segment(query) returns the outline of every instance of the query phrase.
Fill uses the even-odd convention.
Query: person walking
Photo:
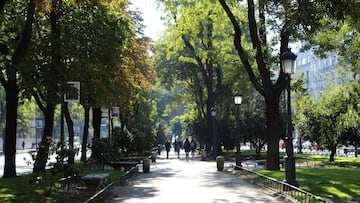
[[[174,145],[175,152],[177,155],[179,160],[180,156],[180,141],[175,140]]]
[[[168,160],[169,157],[169,153],[171,146],[170,142],[169,141],[168,139],[165,144],[166,153],[167,157]]]
[[[187,137],[184,142],[184,148],[186,156],[186,161],[189,161],[189,157],[190,147],[190,143]]]
[[[197,146],[196,143],[196,142],[193,138],[190,143],[190,148],[192,155],[193,157]]]

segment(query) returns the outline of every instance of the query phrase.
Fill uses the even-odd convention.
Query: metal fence
[[[138,172],[139,170],[139,166],[137,165],[133,167],[122,176],[120,181],[122,185],[126,185],[131,177],[135,176]]]
[[[281,195],[285,197],[293,202],[310,203],[327,203],[331,202],[320,197],[301,189],[281,181],[274,179],[253,171],[238,166],[234,166],[237,168],[235,169],[240,169],[239,172],[246,176],[248,179],[261,186],[269,189],[276,192]]]
[[[88,199],[89,200],[84,201],[84,203],[99,203],[106,202],[107,198],[111,195],[113,187],[113,183],[110,183],[102,189],[94,194],[93,196]]]

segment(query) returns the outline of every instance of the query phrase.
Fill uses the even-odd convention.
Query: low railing
[[[97,203],[106,202],[106,199],[109,198],[110,195],[112,191],[113,185],[113,183],[111,183],[109,184],[94,194],[94,195],[84,202],[85,203]]]
[[[290,200],[294,202],[309,203],[327,203],[331,202],[320,197],[301,189],[289,184],[277,180],[253,171],[238,166],[234,166],[237,168],[235,169],[240,169],[240,172],[247,176],[250,180],[263,187],[267,188],[280,194],[286,197]]]
[[[139,170],[137,165],[133,167],[128,171],[121,177],[121,183],[122,185],[126,185],[127,184],[129,179],[137,174]]]

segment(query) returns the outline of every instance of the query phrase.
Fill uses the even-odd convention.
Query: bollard
[[[150,169],[150,159],[146,158],[144,159],[143,160],[143,172],[145,173],[149,173]]]
[[[223,171],[224,167],[224,157],[222,156],[217,156],[216,160],[217,164],[217,170],[219,171]]]

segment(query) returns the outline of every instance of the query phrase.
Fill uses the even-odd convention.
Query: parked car
[[[312,147],[313,150],[318,150],[322,151],[325,150],[325,147],[319,144],[313,144]]]
[[[343,148],[342,148],[344,153],[346,154],[349,153],[354,153],[355,151],[355,147],[351,145],[347,146],[343,146]],[[358,148],[357,151],[358,154],[360,154],[360,148]]]
[[[74,136],[73,149],[76,150],[76,154],[78,154],[82,146],[81,144],[81,140],[79,136]],[[65,146],[68,147],[69,145],[69,139],[67,136],[65,139]]]

